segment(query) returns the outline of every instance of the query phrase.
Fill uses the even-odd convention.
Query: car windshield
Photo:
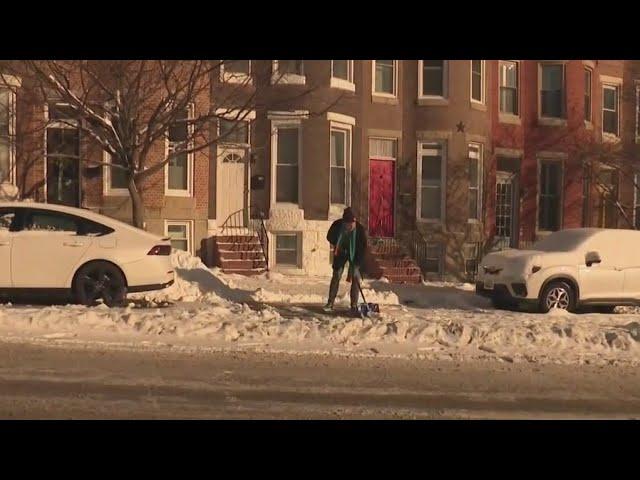
[[[573,230],[566,230],[553,233],[532,245],[531,250],[547,252],[569,252],[574,250],[594,234],[594,232],[592,231],[581,229],[577,229]]]

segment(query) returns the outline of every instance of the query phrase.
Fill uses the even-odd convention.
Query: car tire
[[[575,312],[576,302],[576,295],[574,289],[568,282],[559,280],[557,281],[553,281],[546,285],[541,294],[539,300],[539,310],[543,313],[547,313],[553,307],[571,312]]]
[[[76,302],[86,306],[93,306],[97,304],[98,300],[102,299],[103,303],[109,307],[113,307],[122,306],[125,302],[127,294],[126,282],[124,277],[120,270],[114,265],[108,262],[100,261],[96,261],[83,266],[77,273],[74,280],[73,292]]]

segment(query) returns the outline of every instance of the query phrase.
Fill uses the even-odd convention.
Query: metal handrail
[[[255,207],[246,207],[230,214],[221,226],[221,230],[223,235],[230,230],[236,234],[240,230],[246,229],[249,233],[254,235],[258,238],[265,261],[267,271],[269,271],[269,238],[265,223],[265,215],[263,211]]]

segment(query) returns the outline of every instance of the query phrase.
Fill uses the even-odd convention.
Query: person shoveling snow
[[[358,306],[358,302],[361,291],[360,283],[361,279],[360,268],[363,261],[367,244],[367,239],[365,229],[357,220],[351,208],[347,207],[344,211],[342,219],[336,220],[331,226],[328,232],[327,237],[333,251],[333,274],[330,284],[328,300],[324,312],[332,312],[345,266],[349,263],[347,282],[351,281],[350,298],[350,312],[355,315],[361,315]]]

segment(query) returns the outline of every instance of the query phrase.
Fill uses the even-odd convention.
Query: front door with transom
[[[394,196],[395,174],[395,162],[390,160],[382,160],[370,159],[370,166],[369,197],[369,233],[371,237],[382,238],[390,238],[394,237],[395,229],[394,204],[395,200]]]
[[[241,228],[247,226],[247,212],[246,212],[248,192],[247,167],[247,150],[243,148],[233,148],[219,145],[217,153],[217,213],[218,225],[225,230]]]

